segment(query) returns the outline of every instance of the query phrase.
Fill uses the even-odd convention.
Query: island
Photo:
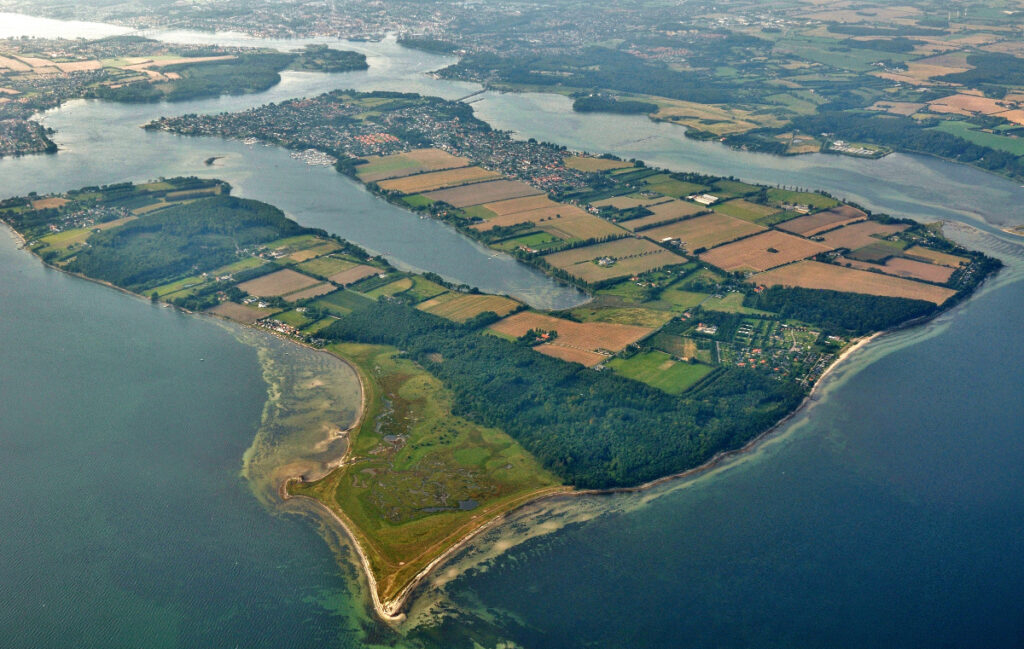
[[[939,227],[876,214],[819,193],[691,173],[679,173],[529,140],[520,142],[476,119],[466,104],[410,94],[337,92],[233,114],[165,118],[148,127],[190,134],[259,139],[289,147],[311,159],[332,159],[338,170],[414,214],[442,219],[468,235],[589,293],[593,299],[573,309],[551,313],[429,273],[406,273],[335,234],[300,226],[269,204],[233,197],[228,184],[214,179],[180,178],[82,188],[57,195],[13,197],[0,202],[0,217],[22,237],[26,248],[54,267],[158,303],[229,319],[335,355],[349,363],[360,379],[363,407],[358,421],[344,432],[345,451],[328,475],[292,476],[280,484],[281,497],[304,503],[347,532],[366,577],[375,611],[385,620],[399,620],[418,585],[468,540],[518,507],[541,498],[639,488],[705,467],[750,444],[796,411],[831,365],[876,333],[927,319],[970,295],[1000,262],[945,240]]]
[[[120,102],[184,101],[227,94],[242,94],[263,91],[279,83],[284,70],[342,72],[367,69],[365,54],[317,45],[286,53],[265,49],[233,47],[174,45],[136,36],[120,36],[94,40],[40,39],[0,39],[0,156],[56,152],[57,147],[48,136],[52,133],[30,118],[37,112],[53,108],[70,99],[85,97]]]

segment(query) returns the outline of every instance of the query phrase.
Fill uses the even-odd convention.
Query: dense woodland
[[[778,286],[745,296],[744,306],[777,313],[784,319],[793,319],[814,324],[832,332],[854,335],[861,335],[874,331],[886,330],[911,319],[931,315],[938,307],[930,301],[823,290],[800,288],[786,288]]]
[[[308,231],[287,218],[279,209],[261,202],[226,196],[216,196],[185,205],[174,206],[125,224],[114,229],[93,234],[88,241],[89,246],[80,251],[68,266],[68,270],[103,280],[138,292],[142,292],[168,279],[189,273],[208,271],[235,261],[241,248]]]
[[[480,424],[504,429],[549,468],[573,486],[595,488],[634,485],[698,465],[720,451],[736,447],[772,425],[797,405],[804,395],[799,387],[756,371],[722,367],[679,398],[609,372],[597,372],[536,353],[528,348],[482,333],[477,329],[486,319],[462,326],[395,302],[380,301],[346,316],[319,334],[330,339],[397,346],[439,378],[454,394],[454,412]]]

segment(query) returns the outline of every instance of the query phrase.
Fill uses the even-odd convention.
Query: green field
[[[725,180],[715,182],[711,189],[711,193],[721,198],[744,196],[759,191],[761,187],[737,181]]]
[[[425,207],[432,205],[435,201],[420,194],[416,194],[402,197],[402,201],[412,208]]]
[[[751,314],[751,315],[764,314],[772,315],[768,312],[759,310],[743,306],[744,293],[728,293],[724,297],[720,298],[713,297],[709,298],[702,304],[702,308],[708,310],[730,313]]]
[[[333,256],[325,256],[309,260],[298,265],[296,269],[302,272],[307,273],[326,278],[334,274],[348,269],[357,265],[355,262]]]
[[[706,191],[708,188],[702,185],[676,180],[664,174],[660,174],[647,179],[648,189],[669,196],[677,198],[683,198],[686,196]]]
[[[675,361],[669,354],[659,351],[652,351],[637,354],[627,359],[616,358],[606,364],[620,375],[645,383],[670,394],[680,394],[713,370],[709,365]]]
[[[571,314],[582,322],[602,322],[620,324],[635,325],[654,328],[660,328],[673,317],[672,313],[658,310],[632,307],[595,307],[588,305],[571,310]]]
[[[349,313],[354,309],[364,306],[368,301],[366,297],[346,289],[342,289],[319,298],[314,304],[325,309],[336,315],[345,315]]]
[[[289,485],[290,493],[317,499],[348,522],[366,555],[383,601],[393,597],[426,565],[469,530],[543,493],[560,489],[558,479],[543,469],[520,445],[503,432],[479,426],[451,414],[452,396],[436,378],[389,347],[352,344],[334,344],[326,349],[356,365],[365,390],[365,411],[358,427],[350,433],[349,463],[316,483]]]
[[[768,200],[776,204],[780,205],[784,203],[800,205],[809,205],[814,208],[823,209],[833,207],[839,204],[839,201],[833,199],[816,193],[808,192],[803,192],[774,188],[767,189]]]
[[[942,121],[939,125],[929,130],[936,130],[948,133],[967,140],[975,144],[1007,152],[1017,156],[1024,156],[1024,138],[1016,138],[998,135],[981,131],[973,130],[968,122],[964,121],[947,119]]]
[[[276,314],[273,318],[284,323],[300,329],[312,322],[302,314],[294,310]]]
[[[510,251],[518,248],[521,246],[526,246],[536,250],[546,250],[563,245],[564,242],[553,235],[546,232],[532,232],[521,236],[504,240],[492,245],[494,248],[505,251]]]

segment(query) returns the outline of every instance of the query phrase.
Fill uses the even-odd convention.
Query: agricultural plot
[[[689,195],[706,192],[708,188],[703,185],[677,180],[666,175],[660,174],[647,179],[648,189],[664,195],[673,197],[679,199]]]
[[[824,234],[821,239],[824,244],[831,248],[844,248],[850,250],[854,250],[877,242],[883,238],[902,231],[910,227],[905,224],[884,224],[874,221],[865,221],[843,227]]]
[[[31,202],[31,205],[34,210],[51,209],[60,209],[69,203],[69,199],[58,197],[47,197],[49,198],[38,199]]]
[[[240,323],[250,325],[261,319],[273,314],[278,309],[260,308],[238,304],[233,302],[223,302],[205,312],[212,313]]]
[[[340,245],[334,241],[323,241],[317,243],[317,245],[293,252],[288,255],[287,259],[297,263],[301,263],[330,253],[340,249]]]
[[[662,267],[683,263],[686,259],[670,252],[647,240],[629,237],[612,241],[552,254],[544,257],[545,261],[554,267],[559,268],[584,281],[590,283],[639,274]]]
[[[550,343],[545,343],[534,347],[537,351],[551,357],[568,362],[577,363],[588,367],[592,367],[606,361],[608,357],[606,355],[581,349],[554,345]]]
[[[410,289],[413,287],[413,280],[409,277],[403,277],[390,283],[375,288],[366,292],[365,295],[371,299],[375,300],[383,296],[392,296]]]
[[[484,207],[498,216],[523,212],[555,206],[560,204],[550,200],[546,195],[541,194],[533,196],[517,198],[487,203],[483,204]]]
[[[903,241],[896,241],[880,240],[858,249],[846,255],[847,258],[878,263],[880,263],[890,257],[901,254],[905,245]]]
[[[738,181],[728,180],[718,180],[712,187],[712,193],[720,198],[744,196],[757,192],[761,189],[759,186],[749,184]]]
[[[929,102],[928,107],[933,112],[969,116],[978,114],[985,115],[991,115],[1009,110],[1011,107],[998,100],[978,95],[959,93]]]
[[[612,207],[618,210],[628,210],[664,201],[663,198],[654,199],[629,196],[616,196],[591,203],[595,207]]]
[[[428,198],[435,201],[442,201],[459,208],[475,205],[540,194],[540,190],[519,181],[503,180],[492,180],[494,181],[468,184],[423,194]]]
[[[775,214],[780,211],[778,208],[750,202],[743,199],[734,199],[714,206],[713,210],[720,213],[737,218],[756,223],[758,219]]]
[[[627,229],[634,231],[642,230],[646,228],[676,220],[703,212],[706,208],[697,204],[675,199],[670,201],[647,207],[652,214],[647,216],[620,222],[619,225]]]
[[[820,194],[809,192],[803,192],[774,188],[768,188],[767,192],[768,200],[778,206],[783,207],[787,205],[805,205],[812,208],[823,209],[834,207],[839,205],[839,201]]]
[[[540,229],[561,239],[589,240],[616,236],[626,234],[623,230],[616,225],[581,210],[574,208],[566,214],[559,214],[554,217],[548,217],[537,224]]]
[[[557,356],[562,350],[550,351],[555,347],[588,352],[602,358],[596,359],[591,357],[589,366],[604,360],[604,356],[618,352],[653,332],[653,328],[632,325],[598,322],[580,323],[534,312],[526,311],[512,315],[488,327],[497,333],[514,338],[519,338],[531,330],[557,331],[558,335],[552,342],[541,345],[537,349],[542,352]]]
[[[603,322],[634,325],[659,329],[675,316],[672,312],[640,307],[616,307],[586,305],[572,310],[572,315],[575,319],[585,322]]]
[[[643,231],[641,235],[655,241],[663,241],[667,239],[679,240],[690,251],[712,247],[767,229],[754,223],[722,214],[713,213],[703,216],[699,216]]]
[[[432,298],[448,292],[448,289],[443,286],[425,278],[419,275],[416,275],[411,278],[413,282],[412,287],[406,291],[406,295],[418,302]]]
[[[381,269],[366,265],[356,265],[347,269],[328,276],[328,280],[337,285],[343,287],[353,284],[364,279],[382,273]]]
[[[776,285],[840,291],[894,297],[924,300],[940,305],[955,294],[953,290],[910,280],[867,271],[812,261],[804,261],[752,276],[748,281],[759,285],[772,286]]]
[[[830,247],[775,230],[770,230],[757,235],[715,248],[701,255],[701,260],[728,271],[752,270],[762,271],[828,251]]]
[[[373,182],[406,176],[418,173],[466,167],[471,163],[467,158],[453,155],[439,149],[427,148],[386,156],[370,156],[366,158],[367,163],[358,167],[357,175],[362,182]]]
[[[290,302],[295,302],[320,296],[333,292],[336,288],[334,285],[327,282],[323,282],[314,286],[290,293],[283,296],[284,299]]]
[[[893,257],[887,261],[884,267],[885,272],[899,276],[941,284],[948,282],[955,269],[944,266],[912,260],[900,257]]]
[[[417,308],[426,312],[458,322],[464,322],[490,310],[502,318],[521,306],[518,302],[509,298],[492,295],[478,295],[449,292],[421,303]]]
[[[847,206],[840,207],[796,218],[779,225],[779,229],[806,237],[810,237],[822,232],[866,219],[867,215],[861,211]]]
[[[319,284],[319,280],[290,269],[283,269],[264,276],[238,284],[238,288],[252,295],[262,297],[281,296]]]
[[[414,194],[436,190],[443,188],[479,182],[500,177],[498,173],[486,170],[476,166],[425,173],[382,181],[377,184],[382,189],[388,191],[395,191],[405,194]]]
[[[348,260],[330,256],[324,256],[304,262],[295,268],[301,272],[313,274],[322,277],[328,278],[338,273],[354,268],[358,264]]]
[[[565,158],[563,164],[568,168],[586,172],[601,172],[635,166],[630,162],[597,157],[583,156],[570,156]]]
[[[659,350],[637,354],[627,359],[617,358],[609,361],[608,366],[622,376],[645,383],[670,394],[681,394],[714,369],[710,366],[701,364],[675,361],[668,353]]]
[[[357,293],[343,289],[335,291],[320,298],[315,304],[327,310],[336,315],[346,315],[354,310],[365,306],[370,303],[369,299]]]
[[[970,261],[966,258],[937,251],[919,246],[914,246],[904,251],[904,255],[908,257],[922,259],[938,264],[955,268],[968,263]]]

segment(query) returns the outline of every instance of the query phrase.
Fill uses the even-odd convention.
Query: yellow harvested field
[[[830,250],[827,246],[776,230],[770,230],[757,235],[715,248],[699,256],[703,261],[728,271],[752,270],[761,271],[786,264]]]
[[[569,156],[564,159],[564,165],[568,168],[586,172],[596,172],[605,171],[629,167],[633,166],[633,163],[623,161],[601,158],[586,156]]]
[[[1024,110],[1020,109],[1013,110],[1009,110],[995,115],[996,116],[1019,125],[1024,125]]]
[[[342,287],[348,286],[368,277],[384,272],[379,269],[366,265],[358,265],[356,266],[334,274],[328,277],[329,281]]]
[[[86,60],[88,61],[62,62],[54,63],[54,65],[63,72],[76,72],[93,70],[97,70],[103,67],[101,63],[97,60]]]
[[[902,231],[910,227],[905,224],[884,224],[874,221],[863,221],[828,232],[821,237],[823,243],[831,248],[843,248],[854,250],[879,241],[880,239]]]
[[[283,269],[239,284],[238,287],[251,295],[262,297],[285,295],[320,283],[319,280],[290,269]]]
[[[611,241],[551,254],[544,257],[545,261],[555,267],[563,269],[571,275],[589,283],[627,276],[637,275],[651,270],[686,262],[685,258],[670,252],[648,240],[631,237]]]
[[[594,202],[592,205],[599,208],[609,206],[619,210],[626,210],[631,209],[649,204],[653,202],[659,202],[656,200],[636,198],[627,196],[617,196]]]
[[[324,282],[314,286],[294,292],[288,294],[284,296],[286,300],[293,302],[318,296],[333,292],[337,289],[332,283]]]
[[[953,268],[899,257],[893,257],[886,262],[885,267],[886,272],[895,275],[937,283],[943,283],[947,282],[955,270]]]
[[[0,56],[0,68],[3,68],[18,72],[24,72],[31,71],[32,67],[16,59],[3,56]]]
[[[848,208],[855,211],[851,214],[848,210],[834,209],[800,217],[785,222],[777,226],[780,229],[807,237],[813,236],[819,233],[866,219],[867,215],[859,210]]]
[[[541,194],[539,195],[505,200],[494,202],[486,203],[482,206],[500,216],[510,214],[555,206],[560,204],[550,200],[546,195]]]
[[[673,199],[673,200],[646,208],[653,213],[647,216],[618,223],[623,227],[634,231],[706,211],[705,207],[684,200]]]
[[[544,343],[533,348],[539,352],[551,357],[568,362],[578,363],[587,367],[593,367],[607,360],[609,356],[595,352],[574,348],[556,345],[549,343]]]
[[[905,116],[909,116],[919,111],[927,105],[923,103],[904,102],[878,101],[867,109],[871,110],[884,111],[893,114]]]
[[[31,201],[32,208],[36,210],[54,208],[62,208],[69,202],[68,199],[57,197],[51,197],[47,198]]]
[[[402,153],[385,156],[366,156],[367,164],[360,166],[357,172],[360,179],[364,182],[374,182],[387,179],[402,177],[422,172],[443,170],[470,166],[470,159],[453,155],[442,150],[433,148],[425,148]]]
[[[766,230],[765,227],[744,220],[718,213],[703,215],[643,231],[641,235],[656,241],[663,241],[667,239],[677,239],[691,252],[700,248],[711,248],[723,243]]]
[[[522,197],[542,194],[541,190],[535,188],[525,183],[504,179],[485,182],[480,182],[429,192],[424,196],[436,201],[441,201],[458,208]]]
[[[494,312],[499,316],[503,317],[521,306],[519,302],[502,296],[465,294],[453,292],[449,292],[421,303],[416,307],[423,311],[459,322],[463,322],[485,312]]]
[[[919,246],[914,246],[904,251],[904,256],[930,261],[934,263],[954,268],[964,264],[969,263],[969,259]]]
[[[546,232],[562,239],[570,239],[589,240],[625,234],[624,230],[616,225],[601,218],[573,207],[574,211],[566,213],[561,213],[565,210],[559,210],[560,216],[550,217],[538,223],[538,227]]]
[[[490,326],[490,329],[502,334],[518,338],[531,330],[555,331],[559,334],[554,340],[541,346],[549,349],[537,349],[554,356],[561,357],[579,352],[586,352],[594,355],[587,357],[588,361],[571,359],[589,366],[594,365],[604,360],[604,356],[617,352],[651,334],[655,329],[639,326],[597,322],[580,323],[530,311],[524,311],[508,317]],[[555,347],[563,348],[573,351],[549,350]]]
[[[654,118],[677,123],[721,135],[748,131],[758,126],[781,126],[782,122],[768,115],[753,117],[749,111],[723,106],[660,98],[654,98],[661,108],[654,114]]]
[[[238,58],[234,55],[217,55],[219,56],[199,57],[179,57],[153,60],[146,64],[152,67],[162,67],[190,63],[199,63],[224,60],[228,60]]]
[[[812,261],[804,261],[756,275],[747,280],[758,285],[773,286],[777,285],[829,290],[925,300],[941,304],[955,294],[953,290],[910,280],[889,276],[882,274]]]
[[[257,321],[272,314],[279,309],[273,309],[252,307],[230,302],[224,302],[207,310],[206,313],[211,313],[245,324],[252,324]]]
[[[476,166],[419,174],[383,181],[378,184],[381,189],[409,194],[417,193],[487,180],[499,177],[498,173],[486,170]]]
[[[988,115],[1004,112],[1014,107],[1004,102],[986,97],[960,93],[931,101],[928,105],[931,112],[964,115],[973,115],[977,114]]]

